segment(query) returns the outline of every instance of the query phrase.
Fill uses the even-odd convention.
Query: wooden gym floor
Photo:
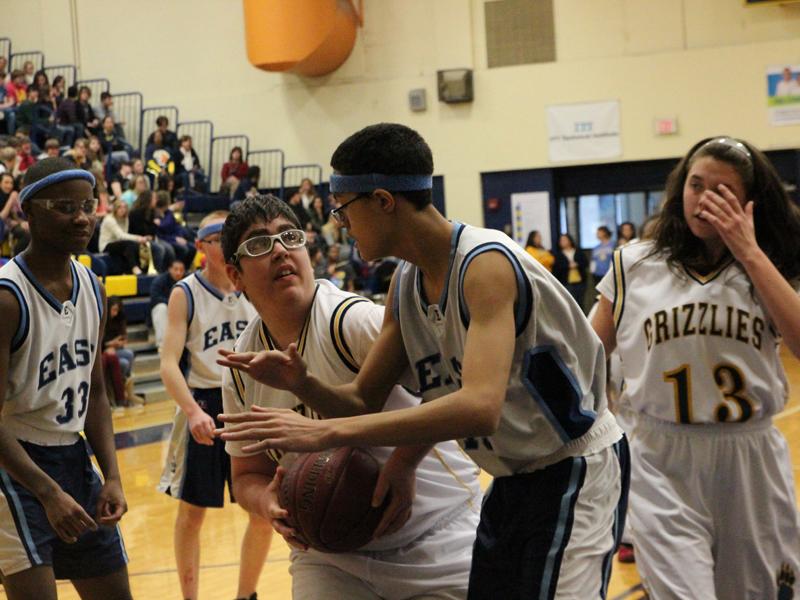
[[[129,571],[134,598],[169,599],[181,597],[175,570],[172,546],[172,534],[177,502],[156,491],[167,447],[166,436],[174,411],[173,402],[162,402],[139,409],[132,409],[115,415],[114,419],[119,459],[125,491],[130,508],[121,525],[130,560]],[[235,597],[238,574],[239,548],[247,521],[244,511],[234,505],[220,510],[209,510],[201,533],[201,557],[200,598],[212,600],[231,600]],[[796,482],[800,481],[800,363],[784,351],[784,361],[792,392],[786,408],[776,419],[776,424],[788,440],[792,455]],[[282,538],[276,534],[258,588],[259,597],[263,600],[290,600],[289,550]],[[622,565],[615,561],[608,598],[615,600],[633,600],[643,597],[635,565]],[[77,599],[78,595],[68,581],[59,584],[59,599]],[[487,485],[489,478],[484,475],[481,480]],[[7,597],[0,587],[0,598]]]

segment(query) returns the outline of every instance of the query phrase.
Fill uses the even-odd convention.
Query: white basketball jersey
[[[20,306],[20,322],[12,342],[6,393],[2,414],[4,426],[19,439],[43,445],[65,445],[74,443],[83,428],[90,395],[91,375],[97,349],[100,323],[104,309],[97,279],[86,267],[73,260],[70,264],[73,285],[71,298],[62,304],[38,282],[20,255],[0,268],[0,286],[14,294]]]
[[[778,351],[779,339],[742,268],[732,259],[704,277],[687,268],[676,273],[661,255],[652,256],[653,242],[640,242],[615,252],[612,268],[597,288],[613,305],[617,345],[622,361],[626,399],[634,410],[665,421],[681,423],[739,422],[771,416],[783,409],[788,389]]]
[[[187,299],[187,314],[188,324],[185,348],[188,354],[189,365],[186,379],[190,388],[220,388],[222,369],[216,362],[219,348],[232,349],[235,341],[256,313],[249,301],[238,292],[225,294],[218,290],[205,279],[200,272],[194,272],[176,284],[185,292]]]
[[[330,385],[341,385],[353,381],[381,328],[384,310],[365,298],[340,290],[328,281],[319,280],[312,306],[298,341],[298,351],[307,363],[309,372]],[[403,547],[427,531],[448,514],[468,502],[478,512],[481,494],[477,477],[480,470],[452,441],[436,445],[421,462],[416,473],[416,492],[410,520],[398,532],[374,541],[362,549],[371,551]],[[236,370],[226,369],[223,378],[223,400],[225,413],[246,412],[254,405],[277,408],[290,408],[309,418],[323,418],[299,401],[293,394],[254,382],[250,377]],[[236,351],[243,352],[276,348],[265,325],[260,318],[254,318],[236,342]],[[384,411],[406,408],[419,404],[419,400],[397,385],[388,398]],[[388,447],[371,447],[370,452],[383,465],[394,450]],[[233,456],[248,456],[240,449],[249,443],[227,441],[226,450]],[[271,449],[268,453],[275,462],[291,461],[292,457]]]
[[[398,266],[393,305],[411,368],[424,401],[431,400],[459,390],[461,383],[461,368],[470,318],[463,292],[464,277],[472,260],[484,252],[499,252],[510,261],[517,278],[515,313],[516,339],[513,360],[499,426],[494,435],[484,438],[468,438],[460,442],[469,455],[485,470],[496,476],[532,471],[568,457],[595,452],[616,442],[622,434],[607,409],[605,394],[605,358],[601,343],[577,304],[562,285],[523,249],[501,232],[454,223],[449,272],[439,304],[431,304],[424,294],[420,270],[408,262]]]

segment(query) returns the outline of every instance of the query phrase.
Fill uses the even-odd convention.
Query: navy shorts
[[[15,480],[4,470],[0,469],[0,569],[7,576],[41,565],[52,566],[56,579],[85,579],[108,575],[124,567],[128,559],[118,527],[100,527],[95,531],[85,532],[73,545],[62,541],[51,527],[43,507],[33,494]],[[97,501],[102,483],[90,460],[86,443],[82,438],[69,446],[41,446],[27,442],[19,441],[32,460],[66,492],[78,502],[91,517],[95,518]]]
[[[224,507],[225,488],[227,484],[231,501],[235,501],[233,497],[230,456],[225,452],[225,442],[215,437],[213,445],[198,444],[191,435],[186,417],[183,411],[178,411],[172,432],[167,463],[163,473],[159,489],[190,504],[202,507]],[[216,427],[220,428],[224,425],[216,418],[222,411],[222,401],[221,388],[192,390],[193,397],[200,407],[214,419]]]

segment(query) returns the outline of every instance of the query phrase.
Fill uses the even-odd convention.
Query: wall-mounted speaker
[[[425,111],[427,107],[426,92],[427,91],[423,88],[410,90],[409,95],[409,106],[412,111],[417,112]]]
[[[456,103],[469,102],[473,101],[473,92],[472,69],[450,69],[437,71],[438,93],[438,99],[443,102],[450,103]]]

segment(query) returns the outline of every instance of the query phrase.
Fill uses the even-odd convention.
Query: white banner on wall
[[[767,68],[767,101],[770,124],[776,126],[800,124],[800,64],[788,64],[780,66],[772,66]]]
[[[603,101],[605,102],[581,103],[549,106],[546,108],[549,139],[549,155],[551,161],[567,161],[610,158],[620,156],[622,152],[620,134],[620,108],[619,101]]]
[[[514,240],[524,247],[530,231],[537,230],[541,233],[543,246],[549,249],[551,245],[550,224],[550,197],[547,191],[542,192],[511,193],[511,202],[513,214],[514,230]]]

